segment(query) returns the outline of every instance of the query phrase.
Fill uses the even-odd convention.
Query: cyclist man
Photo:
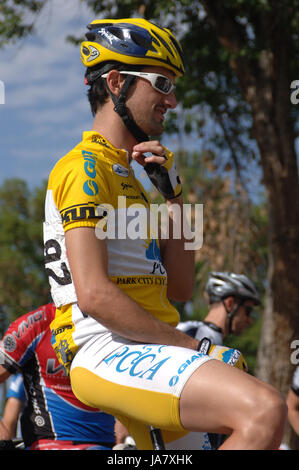
[[[59,364],[51,343],[51,331],[49,326],[54,317],[55,308],[52,303],[41,307],[20,317],[11,324],[4,335],[0,347],[0,383],[4,382],[11,374],[22,373],[26,395],[21,416],[21,431],[25,446],[28,450],[67,450],[110,449],[114,444],[114,418],[110,415],[93,408],[85,406],[76,398],[72,392],[69,379],[63,366]],[[14,437],[8,434],[13,423],[4,415],[0,428],[1,439],[9,439]],[[17,414],[13,413],[16,423]]]
[[[199,341],[205,337],[209,338],[213,344],[223,345],[223,339],[229,334],[240,335],[246,327],[252,324],[251,314],[254,306],[260,304],[260,296],[253,282],[245,275],[226,272],[210,272],[206,287],[206,291],[209,297],[210,309],[204,321],[188,321],[179,323],[178,328],[193,337],[199,340]]]
[[[185,239],[173,236],[174,224],[183,224],[176,207],[182,208],[181,184],[175,169],[174,155],[157,140],[149,140],[149,136],[162,135],[165,112],[177,105],[174,93],[175,79],[184,73],[181,47],[170,31],[140,18],[118,20],[95,20],[90,25],[81,49],[81,56],[86,68],[85,81],[90,86],[88,94],[94,118],[92,130],[83,134],[83,140],[56,164],[50,175],[46,200],[44,232],[46,266],[57,311],[51,326],[54,338],[54,348],[60,360],[70,372],[73,391],[84,403],[104,409],[119,418],[135,441],[138,449],[152,449],[147,424],[162,429],[165,442],[192,430],[230,433],[222,448],[278,448],[286,416],[285,403],[277,391],[245,373],[197,352],[198,341],[175,328],[179,315],[168,299],[188,299],[193,291],[194,259],[192,250],[185,250]],[[135,203],[145,211],[149,209],[149,198],[129,167],[132,158],[141,164],[166,200],[171,223],[169,239],[160,241],[147,227],[142,238],[129,236],[129,229],[135,221],[131,216]],[[219,395],[219,382],[223,388]]]

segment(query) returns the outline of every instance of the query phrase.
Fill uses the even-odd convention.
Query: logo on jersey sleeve
[[[79,204],[68,207],[60,211],[61,216],[63,225],[72,222],[97,218],[100,218],[96,210],[98,205],[92,202],[88,202],[90,203]]]
[[[83,189],[86,194],[90,196],[94,196],[98,194],[99,188],[98,190],[98,186],[96,182],[92,180],[88,180],[84,182]]]
[[[8,334],[4,339],[2,344],[5,351],[10,352],[16,351],[15,350],[17,345],[16,340],[12,334]]]
[[[83,190],[86,194],[90,196],[94,196],[98,194],[99,190],[98,185],[95,180],[96,176],[96,162],[97,156],[95,153],[83,150],[82,149],[82,154],[84,161],[84,169],[85,173],[88,178],[84,183],[83,186]]]

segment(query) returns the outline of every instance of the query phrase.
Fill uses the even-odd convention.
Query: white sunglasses
[[[119,73],[123,74],[127,74],[137,76],[145,79],[149,81],[154,89],[166,95],[170,93],[175,89],[175,85],[173,84],[169,78],[163,75],[155,73],[151,73],[132,71],[119,71]],[[107,78],[108,74],[109,73],[102,74],[102,78]]]

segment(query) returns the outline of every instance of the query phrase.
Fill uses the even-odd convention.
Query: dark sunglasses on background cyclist
[[[247,317],[252,319],[253,320],[257,320],[259,317],[258,311],[257,313],[255,309],[254,311],[254,307],[246,305],[245,306],[245,312]]]

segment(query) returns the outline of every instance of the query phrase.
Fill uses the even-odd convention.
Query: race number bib
[[[68,261],[66,254],[65,237],[63,228],[61,224],[55,223],[50,224],[46,222],[43,224],[44,236],[44,244],[45,266],[51,289],[51,294],[56,307],[60,307],[77,301],[77,298],[72,278]]]

